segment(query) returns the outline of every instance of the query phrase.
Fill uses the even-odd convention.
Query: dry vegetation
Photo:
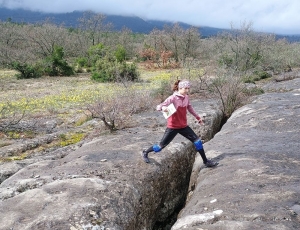
[[[158,103],[157,98],[154,93],[160,86],[160,81],[165,80],[170,81],[171,74],[164,71],[152,72],[154,71],[141,70],[141,82],[124,84],[118,83],[99,83],[91,80],[90,74],[79,74],[75,76],[67,77],[43,77],[36,79],[31,79],[17,80],[15,76],[15,72],[10,70],[1,70],[0,75],[1,85],[0,108],[10,108],[1,112],[0,153],[2,160],[14,160],[27,157],[33,153],[46,151],[50,148],[55,149],[76,143],[81,141],[85,138],[92,138],[106,133],[106,132],[136,125],[131,118],[133,114],[154,108],[156,103]],[[17,147],[15,151],[7,151],[11,146],[29,142],[29,144],[21,148]],[[31,144],[33,140],[37,140],[34,145]]]

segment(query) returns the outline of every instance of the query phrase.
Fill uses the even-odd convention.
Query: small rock
[[[214,199],[210,201],[210,203],[214,203],[218,200],[216,199]]]
[[[295,206],[291,206],[293,207],[291,208],[296,215],[299,215],[300,213],[300,205],[293,205]]]
[[[90,211],[90,216],[95,216],[96,214],[96,212],[91,210]]]
[[[219,215],[223,213],[223,210],[217,210],[213,211],[214,214]]]

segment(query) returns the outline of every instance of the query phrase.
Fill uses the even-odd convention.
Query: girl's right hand
[[[163,106],[162,109],[163,112],[168,112],[168,108],[165,106]]]

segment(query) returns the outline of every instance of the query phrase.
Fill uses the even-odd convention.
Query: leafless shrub
[[[225,119],[229,118],[234,111],[241,106],[242,106],[246,99],[246,97],[244,93],[245,88],[245,84],[241,81],[241,77],[233,73],[228,73],[227,71],[227,73],[220,75],[213,79],[209,82],[208,81],[206,82],[207,86],[211,93],[212,93],[216,96],[219,101],[221,110]]]
[[[153,100],[151,99],[151,95],[149,91],[138,90],[134,90],[130,91],[124,89],[121,91],[119,91],[110,96],[104,96],[98,99],[96,103],[87,106],[87,110],[89,114],[92,118],[98,118],[102,120],[107,128],[112,132],[123,128],[127,127],[132,117],[132,115],[149,109],[149,108],[153,107]]]
[[[25,110],[21,111],[17,110],[14,105],[8,102],[7,102],[4,106],[0,107],[0,131],[4,131],[11,130],[15,129],[15,128],[21,121],[25,116]]]

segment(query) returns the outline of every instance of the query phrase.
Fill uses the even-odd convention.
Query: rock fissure
[[[87,143],[83,143],[81,147],[67,153],[62,157],[49,158],[49,153],[45,160],[41,157],[10,162],[1,167],[2,182],[0,186],[0,197],[1,201],[0,210],[1,216],[0,229],[50,229],[46,226],[54,228],[58,225],[60,229],[89,229],[93,226],[105,229],[150,229],[163,223],[175,213],[182,208],[186,199],[187,190],[195,155],[194,146],[185,139],[179,136],[161,153],[150,155],[150,164],[146,164],[142,161],[140,152],[143,147],[159,141],[165,129],[165,120],[158,112],[137,115],[138,127],[120,131],[110,139],[109,136],[101,136]],[[220,118],[219,112],[214,109],[212,102],[202,103],[195,101],[195,108],[208,114],[206,118],[206,125],[201,127],[195,123],[193,118],[189,116],[189,122],[194,129],[206,141],[210,139],[219,128]],[[88,213],[97,213],[92,216]],[[25,219],[21,222],[16,220]]]
[[[195,173],[194,169],[195,170],[199,173],[200,169],[197,164],[197,169],[195,168],[190,172],[190,176],[186,180],[190,182],[188,186],[184,188],[184,199],[180,202],[177,203],[177,207],[175,208],[173,213],[162,221],[157,221],[154,226],[152,230],[170,230],[174,225],[176,222],[177,227],[175,225],[175,228],[181,227],[180,221],[178,224],[177,221],[177,217],[180,212],[181,212],[189,198],[192,194],[194,189],[195,189],[195,185],[197,182],[192,179],[196,179],[191,175]],[[202,133],[201,137],[206,137],[206,141],[208,141],[212,139],[215,134],[219,131],[226,122],[229,119],[224,117],[221,111],[220,110],[214,118],[216,120],[212,121],[210,119],[211,124],[215,124],[209,129],[216,131],[214,132],[210,132],[210,134],[208,137],[207,134]],[[209,220],[214,219],[215,215],[219,213],[217,212],[215,213],[209,213],[201,214],[202,222],[206,222]],[[195,153],[195,156],[197,156],[197,153]],[[195,161],[193,164],[194,165]]]
[[[220,159],[220,165],[212,170],[205,169],[199,173],[200,164],[198,159],[196,158],[191,178],[192,188],[185,206],[181,211],[176,222],[170,230],[188,229],[192,230],[203,229],[215,230],[220,229],[241,229],[245,230],[256,229],[300,229],[300,223],[298,206],[300,197],[299,180],[299,150],[300,146],[299,139],[300,135],[299,102],[300,78],[279,84],[275,83],[266,84],[263,88],[266,93],[257,97],[250,103],[235,111],[222,128],[210,141],[206,142],[204,146],[208,155]],[[203,221],[203,214],[211,213],[217,210],[221,210],[209,220]],[[282,92],[280,88],[286,89]]]

